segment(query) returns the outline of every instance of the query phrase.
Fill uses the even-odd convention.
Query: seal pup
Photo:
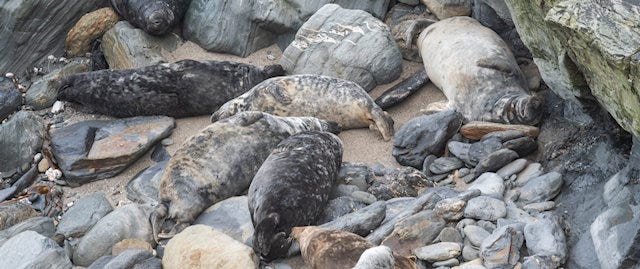
[[[69,75],[62,80],[58,95],[59,100],[76,102],[91,108],[97,113],[119,117],[126,117],[146,115],[163,115],[175,117],[182,117],[211,114],[221,105],[248,90],[265,79],[283,74],[284,70],[278,65],[274,65],[263,68],[240,63],[224,61],[204,61],[183,60],[173,63],[164,63],[140,68],[123,70],[103,70]]]
[[[212,122],[228,117],[242,111],[261,111],[280,116],[311,116],[338,123],[344,129],[368,127],[381,133],[385,141],[391,140],[394,132],[393,125],[394,121],[388,114],[375,104],[366,91],[356,83],[342,79],[317,75],[293,75],[291,76],[277,77],[265,80],[242,95],[224,104],[211,117]]]
[[[164,35],[180,22],[189,6],[191,0],[111,0],[111,5],[116,12],[122,17],[128,21],[134,26],[141,29],[146,32],[153,35]]]
[[[290,234],[292,227],[309,225],[315,222],[318,217],[324,210],[342,162],[343,146],[341,141],[336,135],[326,132],[309,131],[296,134],[282,141],[272,152],[262,165],[256,174],[249,188],[248,195],[249,208],[255,229],[253,244],[254,250],[261,255],[262,260],[269,261],[285,257],[291,244]]]
[[[217,202],[242,193],[249,188],[251,181],[263,162],[274,148],[283,140],[296,133],[304,131],[322,131],[339,132],[337,124],[310,117],[279,117],[260,112],[244,112],[210,125],[185,141],[170,159],[160,180],[159,189],[160,204],[151,219],[155,235],[162,238],[168,238],[188,225],[204,210]]]
[[[371,268],[380,269],[388,267],[375,267],[374,265],[379,263],[383,265],[388,264],[389,258],[385,248],[378,248],[370,242],[358,235],[348,232],[323,228],[315,226],[307,226],[303,227],[293,227],[291,235],[300,243],[301,253],[305,263],[313,269],[336,268],[342,268],[349,269],[359,265],[358,269]],[[393,268],[402,269],[418,269],[416,262],[412,259],[393,253]],[[365,252],[373,248],[377,248],[368,252],[362,257]]]
[[[416,73],[387,90],[377,98],[376,98],[375,102],[380,108],[385,109],[393,106],[399,103],[426,85],[430,81],[424,70]]]
[[[539,121],[542,113],[542,98],[529,94],[526,80],[507,44],[494,32],[470,17],[453,17],[431,24],[419,36],[418,41],[426,72],[428,76],[435,85],[443,91],[450,104],[469,121],[479,120],[512,124],[536,125]]]

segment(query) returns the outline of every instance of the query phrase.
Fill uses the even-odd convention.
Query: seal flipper
[[[285,88],[276,83],[272,85],[266,88],[266,89],[273,98],[280,103],[284,105],[288,105],[292,103],[292,99],[291,97]]]
[[[276,213],[270,213],[267,217],[261,220],[255,227],[253,246],[254,250],[259,253],[262,259],[268,261],[285,256],[291,243],[291,239],[282,231],[278,232],[278,228],[280,221],[280,216]]]
[[[376,106],[372,109],[371,114],[372,119],[370,120],[374,122],[368,127],[372,130],[377,130],[382,136],[385,141],[390,141],[394,134],[394,121],[390,115],[386,112]]]

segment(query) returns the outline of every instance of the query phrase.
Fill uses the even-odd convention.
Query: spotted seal
[[[494,32],[470,17],[453,17],[431,24],[419,36],[418,41],[426,72],[428,76],[435,85],[442,90],[451,105],[469,121],[475,120],[517,124],[533,125],[539,122],[542,112],[542,99],[528,92],[527,82],[507,44]]]
[[[282,141],[272,152],[259,169],[250,185],[248,193],[249,207],[255,229],[253,244],[255,251],[260,254],[263,260],[269,261],[279,258],[285,257],[291,244],[290,233],[293,227],[313,224],[324,209],[335,181],[342,162],[343,145],[339,138],[333,134],[325,132],[310,131],[296,134]]]
[[[141,29],[146,32],[153,35],[162,35],[168,32],[181,21],[192,0],[111,0],[111,4],[115,11],[122,17],[128,21],[134,26]]]
[[[281,116],[311,116],[335,122],[341,125],[342,129],[347,129],[367,127],[379,131],[387,142],[393,137],[394,130],[393,125],[394,121],[388,114],[375,104],[366,91],[356,83],[342,79],[318,75],[293,75],[291,76],[277,77],[265,80],[244,94],[224,104],[211,117],[212,122],[225,118],[241,111],[261,111]]]
[[[274,76],[282,75],[284,71],[280,65],[274,65],[263,68],[240,63],[224,61],[204,61],[183,60],[173,63],[164,63],[140,68],[123,70],[103,70],[69,75],[62,80],[58,95],[59,100],[76,102],[91,108],[97,113],[119,117],[125,117],[145,115],[165,115],[175,117],[181,117],[211,114],[221,105],[235,97],[245,92],[264,80]]]
[[[339,132],[338,125],[311,117],[279,117],[260,112],[243,112],[210,125],[188,139],[172,156],[160,180],[159,189],[160,204],[152,218],[154,233],[160,237],[170,237],[191,223],[201,212],[218,201],[237,195],[248,189],[253,178],[263,162],[274,148],[283,140],[296,133],[304,131],[324,131]]]

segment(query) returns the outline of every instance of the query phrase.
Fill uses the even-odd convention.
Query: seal
[[[255,251],[260,254],[263,260],[268,261],[285,257],[291,244],[290,233],[292,228],[296,226],[305,226],[314,223],[324,210],[342,162],[343,146],[339,138],[334,134],[323,132],[312,131],[298,133],[282,141],[272,152],[262,165],[256,174],[249,188],[248,194],[249,208],[255,228],[253,246]]]
[[[122,17],[128,21],[134,26],[141,29],[146,32],[153,35],[164,35],[180,22],[189,6],[191,0],[111,0],[111,4],[114,10]]]
[[[430,81],[425,71],[419,71],[387,90],[377,98],[376,98],[375,102],[380,108],[385,109],[393,106],[399,103],[426,85]]]
[[[185,141],[170,159],[160,180],[159,191],[160,203],[151,220],[154,228],[154,235],[167,238],[180,231],[187,226],[204,210],[215,203],[232,196],[238,195],[249,188],[251,181],[263,162],[281,141],[296,133],[304,131],[324,131],[339,132],[337,124],[310,117],[279,117],[260,112],[243,112],[210,125]]]
[[[383,265],[389,261],[389,257],[383,254],[387,253],[384,248],[377,248],[360,257],[369,249],[377,247],[362,237],[358,235],[348,232],[323,228],[315,226],[306,226],[304,227],[293,227],[291,234],[297,241],[300,245],[302,256],[306,264],[314,269],[329,268],[352,268],[358,264],[361,266],[368,265],[373,265],[379,262]],[[412,269],[418,269],[416,262],[412,259],[393,253],[393,268]],[[385,267],[357,267],[360,268],[387,268]]]
[[[527,82],[507,44],[494,32],[470,17],[453,17],[431,24],[419,36],[418,42],[427,75],[436,86],[441,89],[447,98],[450,104],[469,121],[477,120],[513,124],[536,125],[539,121],[543,112],[541,98],[528,92]]]
[[[280,116],[311,116],[338,123],[344,129],[368,127],[381,133],[382,137],[387,141],[394,137],[393,120],[388,114],[375,104],[366,91],[356,83],[342,79],[325,76],[313,75],[293,75],[291,76],[277,77],[265,80],[242,95],[224,104],[211,117],[212,122],[228,117],[241,111],[261,111]]]
[[[122,70],[102,70],[70,75],[62,79],[58,94],[60,100],[76,102],[91,108],[97,113],[119,117],[127,117],[145,115],[165,115],[175,117],[182,117],[211,114],[221,105],[245,92],[264,80],[274,76],[282,75],[284,71],[280,65],[274,65],[263,68],[240,63],[224,61],[206,61],[182,60],[174,63],[163,63],[141,68]]]

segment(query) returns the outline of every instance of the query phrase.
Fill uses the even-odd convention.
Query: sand
[[[343,161],[350,162],[359,162],[371,165],[378,163],[388,166],[399,166],[391,154],[392,146],[392,141],[385,142],[379,134],[368,129],[356,129],[343,131],[339,136],[342,140],[344,145],[344,152]],[[115,177],[97,181],[74,188],[64,187],[65,205],[93,192],[104,192],[112,204],[116,206],[133,203],[126,198],[126,184],[137,174],[142,171],[153,163],[148,152],[124,171]],[[164,55],[170,61],[175,61],[183,59],[206,60],[225,60],[241,62],[261,66],[279,63],[282,52],[275,44],[256,52],[245,58],[232,55],[208,52],[191,42],[184,42],[174,52]],[[430,103],[445,100],[444,96],[433,84],[429,84],[407,99],[399,105],[387,110],[395,120],[395,129],[398,130],[404,123],[413,118],[420,115],[420,109],[424,108]],[[209,116],[196,117],[177,119],[175,129],[170,137],[175,142],[167,147],[168,152],[173,154],[185,140],[209,124]],[[417,72],[423,68],[421,63],[405,61],[403,65],[403,71],[401,77],[392,83],[378,86],[369,93],[375,98],[403,79]]]

